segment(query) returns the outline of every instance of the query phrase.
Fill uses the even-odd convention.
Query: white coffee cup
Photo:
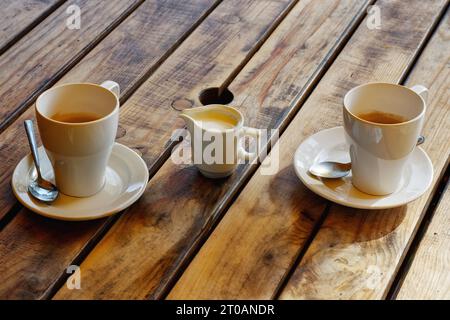
[[[100,85],[85,83],[78,83],[66,84],[54,87],[41,94],[36,101],[36,115],[40,136],[47,154],[53,166],[55,177],[55,182],[60,192],[70,196],[79,197],[88,197],[98,192],[103,188],[105,181],[105,171],[114,143],[118,125],[119,113],[119,96],[120,92],[119,85],[112,81],[107,81]],[[86,113],[98,115],[99,119],[94,121],[77,123],[57,121],[51,118],[56,114],[62,114]]]
[[[366,193],[374,195],[386,195],[397,191],[401,184],[405,167],[416,145],[422,129],[425,115],[428,90],[420,85],[409,88],[399,85],[387,83],[369,83],[354,88],[345,95],[343,113],[345,131],[347,140],[350,146],[350,154],[352,165],[352,183],[358,189]],[[380,112],[394,114],[402,117],[405,121],[393,124],[376,123],[361,119],[358,115],[370,113],[371,112]]]

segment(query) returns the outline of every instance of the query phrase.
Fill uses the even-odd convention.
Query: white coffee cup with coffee
[[[88,197],[100,191],[105,183],[105,171],[114,143],[118,125],[119,115],[119,96],[120,92],[119,85],[112,81],[107,81],[100,85],[85,83],[78,83],[66,84],[54,87],[41,94],[36,101],[36,115],[40,136],[46,152],[53,166],[55,177],[55,182],[60,192],[70,196],[79,197]]]
[[[398,190],[404,177],[405,168],[411,155],[415,148],[423,126],[426,108],[427,88],[419,85],[409,88],[399,85],[387,83],[369,83],[354,88],[345,95],[343,113],[345,131],[347,140],[350,146],[350,154],[352,165],[352,183],[358,189],[366,193],[374,195],[385,195],[390,194]]]

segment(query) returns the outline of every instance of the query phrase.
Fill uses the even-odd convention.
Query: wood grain
[[[447,187],[428,227],[424,236],[421,240],[419,247],[415,254],[411,265],[408,270],[405,278],[402,283],[396,298],[400,300],[438,300],[450,300],[450,214],[450,189],[448,184]]]
[[[98,83],[108,79],[117,81],[121,86],[123,101],[167,57],[215,5],[216,1],[208,0],[170,1],[151,0],[144,3],[67,74],[60,82],[88,81]],[[57,278],[64,274],[64,270],[83,248],[84,244],[96,237],[107,224],[105,219],[98,221],[82,223],[58,222],[38,217],[22,208],[15,218],[0,232],[0,272],[6,280],[0,286],[0,297],[13,299],[33,299],[45,297],[49,288]],[[0,136],[1,189],[0,198],[0,210],[1,216],[5,214],[15,205],[16,201],[10,189],[11,173],[19,159],[29,152],[22,124],[23,120],[34,117],[34,111],[29,109],[5,131]],[[175,20],[178,28],[172,28]]]
[[[445,17],[422,54],[405,85],[423,84],[430,89],[425,125],[423,132],[427,139],[423,147],[432,161],[434,169],[433,187],[419,199],[407,205],[389,210],[370,211],[356,210],[334,205],[321,228],[289,282],[280,298],[287,299],[298,298],[319,299],[380,299],[385,298],[399,267],[420,224],[436,187],[449,161],[450,149],[450,37],[449,10]],[[426,275],[429,271],[423,268],[420,272]]]
[[[163,298],[174,278],[183,268],[220,215],[221,207],[230,201],[244,179],[251,171],[250,166],[243,166],[232,177],[222,180],[210,180],[203,177],[192,166],[177,166],[169,159],[150,181],[146,192],[139,202],[124,214],[81,265],[81,269],[90,276],[84,281],[82,290],[70,291],[64,287],[56,294],[55,299],[90,298],[102,299],[113,298]],[[311,85],[312,79],[317,80],[321,71],[338,48],[353,25],[357,24],[357,18],[363,15],[367,1],[329,1],[318,5],[316,1],[301,1],[293,9],[230,85],[235,97],[235,104],[244,114],[248,125],[262,127],[280,126],[296,106],[296,102]],[[248,97],[256,97],[251,103],[244,102]]]
[[[275,297],[280,287],[319,222],[328,202],[311,193],[296,178],[292,165],[293,155],[298,145],[308,136],[323,129],[340,125],[343,95],[352,87],[368,81],[398,81],[419,51],[419,46],[433,27],[433,22],[447,2],[441,1],[424,2],[416,0],[406,6],[400,1],[376,1],[383,14],[383,27],[378,30],[368,30],[365,21],[360,26],[292,121],[271,153],[263,162],[262,167],[279,158],[279,170],[275,175],[263,175],[261,166],[253,176],[189,266],[168,296],[169,299],[235,299],[266,299]],[[296,291],[298,295],[307,289],[313,291],[318,280],[312,272],[305,289]],[[332,274],[336,278],[328,277],[322,283],[340,279],[339,274]],[[350,224],[347,229],[358,228],[358,224]],[[324,268],[328,260],[329,255],[324,255]],[[279,148],[279,157],[273,151]]]
[[[121,111],[120,124],[123,133],[117,141],[133,148],[140,153],[150,169],[151,175],[168,158],[174,144],[171,139],[174,131],[184,127],[183,121],[178,118],[179,111],[172,108],[172,104],[181,99],[190,102],[192,107],[201,105],[198,99],[200,92],[209,87],[219,87],[233,77],[254,54],[294,4],[296,0],[249,0],[243,1],[234,0],[222,2],[206,20],[197,28],[188,41],[184,42],[166,62],[163,68],[159,68],[139,89],[130,99]]]
[[[216,5],[216,0],[200,0],[178,1],[169,0],[161,1],[151,0],[144,3],[64,76],[57,84],[73,82],[85,82],[100,83],[108,79],[116,81],[121,87],[121,101],[124,102],[136,89],[170,54],[191,31]],[[34,118],[34,108],[29,108],[4,131],[0,135],[0,219],[9,212],[17,202],[11,190],[10,183],[12,173],[18,161],[30,151],[23,130],[23,120]],[[178,28],[172,28],[175,20]],[[123,132],[121,128],[119,135]]]
[[[23,0],[19,1],[15,0],[3,0],[1,4],[2,19],[0,21],[0,54],[2,54],[7,48],[41,21],[57,7],[66,0]]]
[[[0,132],[31,104],[38,94],[51,85],[71,67],[101,39],[143,0],[113,0],[109,1],[93,0],[69,0],[55,11],[4,53],[0,59],[0,99],[2,103],[0,110]],[[69,16],[66,12],[67,6],[75,4],[80,7],[82,20],[80,30],[72,30],[66,27],[66,20]]]
[[[178,114],[170,105],[171,101],[185,95],[195,97],[199,92],[199,87],[218,83],[220,79],[226,79],[238,69],[243,62],[249,59],[254,51],[276,25],[277,19],[282,19],[284,12],[289,10],[291,1],[259,0],[250,0],[242,1],[234,0],[222,2],[155,72],[151,75],[122,107],[119,132],[119,141],[124,142],[143,154],[148,163],[154,162],[170,138],[172,127],[177,126],[174,122]],[[81,259],[98,239],[97,231],[110,225],[114,218],[86,224],[95,226],[78,230],[76,236],[68,236],[73,246],[59,252],[47,260],[53,250],[51,241],[66,242],[59,237],[65,237],[64,233],[51,233],[51,223],[42,223],[34,227],[44,234],[50,234],[50,238],[28,238],[32,250],[26,250],[26,241],[16,247],[6,247],[0,254],[0,264],[10,280],[0,287],[0,296],[16,297],[21,295],[27,285],[37,290],[32,291],[33,298],[46,297],[50,294],[55,283],[60,278],[64,278],[64,271],[70,261]],[[34,225],[27,220],[30,213],[22,209],[0,234],[0,243],[9,239],[16,233],[22,237],[31,236],[27,231],[29,224]],[[165,17],[169,22],[177,23],[177,18]],[[22,270],[35,270],[34,273],[27,273]],[[150,47],[159,45],[154,43],[145,45]],[[164,117],[168,123],[158,121]],[[139,29],[139,23],[132,28]],[[245,36],[240,33],[246,29]],[[41,268],[35,269],[37,263]]]
[[[48,219],[24,210],[16,216],[12,222],[0,232],[0,271],[2,275],[2,282],[0,286],[0,295],[2,299],[38,299],[44,297],[47,290],[61,275],[65,274],[67,267],[72,264],[72,257],[80,252],[81,248],[80,244],[89,241],[99,231],[105,220],[70,223]]]

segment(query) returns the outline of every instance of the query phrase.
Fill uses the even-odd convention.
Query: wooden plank
[[[370,81],[398,81],[419,50],[420,45],[432,28],[433,22],[447,1],[429,1],[425,4],[419,0],[410,1],[407,7],[400,1],[386,1],[376,2],[383,14],[382,28],[378,30],[368,30],[365,21],[360,26],[290,124],[273,150],[279,149],[280,166],[276,175],[264,175],[260,168],[253,176],[189,266],[168,296],[169,299],[195,299],[199,298],[220,299],[266,299],[276,297],[281,285],[316,227],[327,205],[326,201],[307,190],[296,177],[292,165],[293,156],[297,147],[306,137],[325,128],[333,127],[341,124],[342,99],[346,91],[359,84]],[[313,290],[317,281],[315,274],[311,274],[307,283],[312,283],[309,289]],[[261,164],[266,167],[272,158],[272,153]],[[324,282],[334,280],[327,277]],[[333,274],[338,281],[339,275]],[[364,213],[359,211],[359,218]],[[329,256],[323,255],[324,260]]]
[[[122,93],[121,99],[123,103],[136,89],[161,63],[215,6],[217,0],[200,0],[178,1],[169,0],[161,1],[152,0],[144,3],[73,68],[57,83],[78,82],[85,82],[100,83],[107,79],[112,79],[120,84]],[[28,144],[23,133],[23,121],[34,117],[34,108],[29,108],[4,131],[0,135],[0,219],[10,211],[13,206],[17,203],[10,187],[10,181],[12,173],[18,161],[29,152]],[[178,28],[172,28],[175,20]]]
[[[215,6],[217,2],[210,0],[164,1],[151,0],[144,3],[64,77],[60,82],[79,81],[87,81],[98,83],[106,79],[111,79],[120,83],[123,97],[129,96],[135,89],[167,56]],[[64,223],[41,218],[23,210],[0,235],[0,273],[7,275],[16,275],[0,285],[0,296],[4,298],[39,298],[46,294],[46,290],[78,253],[83,244],[96,235],[106,220],[79,224]],[[0,136],[1,190],[0,211],[3,215],[17,203],[10,190],[10,177],[15,165],[20,158],[29,152],[25,136],[23,134],[23,120],[34,117],[34,111],[29,109],[5,131]],[[50,267],[55,264],[56,268],[39,269],[42,257],[51,258],[47,261]],[[175,20],[178,28],[172,28]],[[61,239],[62,234],[66,240]]]
[[[170,138],[173,130],[182,126],[178,118],[178,112],[170,106],[173,101],[179,99],[188,99],[194,104],[199,104],[197,97],[200,91],[209,86],[220,86],[222,79],[231,77],[241,64],[248,60],[259,45],[276,25],[274,21],[283,17],[283,12],[288,10],[292,4],[291,0],[278,1],[274,0],[247,0],[241,3],[237,0],[232,0],[220,5],[216,13],[197,29],[192,40],[182,45],[173,57],[165,63],[165,67],[157,71],[122,108],[118,136],[118,141],[133,148],[143,156],[150,168],[159,160],[163,162],[170,154]],[[15,202],[9,184],[12,171],[19,159],[27,153],[25,138],[21,138],[24,143],[20,153],[15,150],[15,145],[22,132],[21,121],[16,121],[14,127],[0,137],[0,157],[6,157],[0,160],[0,219],[9,211]],[[97,74],[96,63],[102,63],[104,53],[117,45],[112,41],[102,54],[92,54],[82,62],[87,64],[80,67],[78,72],[70,73],[61,82],[80,80],[87,80],[81,76],[91,70],[89,81],[102,81],[105,77],[100,73],[101,77],[93,78]],[[131,45],[127,50],[137,51],[137,61],[148,54],[144,49],[140,49],[138,37],[133,40],[122,38],[124,45]],[[124,64],[122,71],[114,75],[114,80],[121,82],[121,78],[126,77],[140,68],[138,63],[134,70]],[[123,65],[121,54],[111,54],[106,62],[115,65]],[[157,35],[164,39],[166,29]],[[152,68],[144,74],[149,75],[156,68]],[[245,37],[241,35],[241,30],[246,30]],[[107,68],[109,64],[102,64],[101,68]],[[134,65],[134,61],[130,59],[127,63]],[[142,16],[141,20],[145,21],[148,17]],[[135,32],[128,29],[129,34]],[[266,14],[259,16],[262,11]],[[142,38],[147,37],[144,32]],[[173,21],[168,19],[168,23]]]
[[[409,268],[396,296],[397,300],[450,300],[450,218],[449,214],[450,210],[450,192],[449,183],[447,186],[428,226],[425,234],[421,240],[418,248],[414,255],[412,263]]]
[[[339,206],[333,206],[321,228],[289,282],[280,298],[286,299],[297,298],[332,299],[378,299],[385,298],[398,269],[421,222],[437,184],[447,165],[450,153],[450,67],[450,39],[449,10],[430,42],[425,49],[408,79],[406,85],[424,84],[430,91],[427,109],[426,121],[423,132],[427,139],[423,148],[431,158],[435,172],[432,188],[421,198],[405,206],[388,210],[371,211],[353,210]]]
[[[122,134],[117,141],[133,148],[140,153],[150,169],[151,175],[169,157],[174,143],[170,140],[174,131],[184,127],[183,121],[178,117],[179,111],[173,109],[171,105],[181,100],[194,107],[201,105],[198,99],[200,92],[209,87],[221,87],[223,83],[229,82],[234,76],[251,57],[294,4],[298,0],[249,0],[243,1],[234,0],[223,2],[218,6],[213,15],[204,21],[194,33],[190,40],[182,44],[174,54],[167,61],[164,68],[158,69],[139,89],[130,99],[121,111],[120,124]]]
[[[66,4],[60,7],[5,52],[0,59],[0,99],[2,103],[0,110],[0,132],[4,130],[10,123],[32,103],[39,93],[50,86],[88,52],[100,40],[106,35],[144,0],[113,0],[109,1],[95,0],[69,0]],[[79,5],[81,12],[81,28],[72,30],[66,27],[66,21],[69,16],[66,12],[67,7],[74,4]]]
[[[57,7],[62,4],[65,0],[23,0],[19,1],[15,0],[3,0],[1,5],[2,7],[2,18],[0,21],[0,54],[7,50],[6,49],[40,22]]]
[[[81,265],[82,272],[90,275],[83,283],[82,290],[68,290],[64,287],[56,294],[55,299],[90,298],[160,298],[164,296],[177,275],[181,271],[220,215],[221,207],[225,205],[251,172],[250,166],[242,166],[237,173],[225,180],[220,181],[205,179],[192,167],[177,166],[169,159],[151,180],[142,199],[124,215],[117,222]],[[230,88],[235,94],[236,104],[246,116],[248,125],[261,127],[280,126],[289,114],[295,112],[296,100],[301,99],[329,62],[330,57],[339,49],[347,35],[358,22],[358,17],[363,17],[368,1],[324,1],[319,5],[314,1],[302,1],[297,4],[231,84]],[[245,97],[255,97],[254,103],[245,103]],[[272,91],[269,96],[267,87]]]
[[[183,43],[133,95],[121,109],[119,136],[127,138],[125,142],[143,153],[148,163],[154,162],[169,139],[177,114],[169,104],[179,96],[196,96],[201,85],[213,85],[235,73],[242,63],[250,58],[252,54],[265,39],[277,23],[292,6],[290,1],[267,0],[223,1]],[[107,228],[116,218],[86,223],[86,227],[79,228],[75,236],[69,234],[67,241],[72,244],[66,248],[61,248],[55,254],[52,242],[66,242],[60,238],[67,236],[53,228],[51,223],[44,219],[37,223],[29,218],[31,214],[22,209],[0,233],[0,249],[0,264],[9,280],[0,287],[0,296],[15,297],[24,295],[28,287],[34,288],[30,295],[35,298],[48,296],[59,279],[64,279],[64,270],[69,264],[82,258],[98,240],[103,228]],[[25,239],[16,246],[10,240],[16,237]],[[32,228],[37,233],[43,233],[46,237],[37,237],[28,231]],[[157,120],[165,115],[170,126]],[[36,270],[36,265],[41,266],[32,274],[25,270]],[[246,30],[245,37],[241,35],[241,30]],[[139,29],[139,25],[133,27]]]
[[[80,252],[80,242],[86,242],[95,235],[102,225],[103,220],[99,221],[76,223],[72,224],[44,218],[29,212],[24,211],[17,215],[12,222],[3,229],[0,234],[0,271],[2,275],[2,282],[0,286],[0,295],[2,299],[39,299],[45,297],[48,289],[59,276],[65,273],[65,269],[72,263],[71,257]]]

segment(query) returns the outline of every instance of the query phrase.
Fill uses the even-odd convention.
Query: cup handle
[[[258,156],[258,152],[257,151],[253,152],[249,152],[245,150],[243,144],[241,143],[243,137],[248,136],[255,138],[257,142],[258,143],[261,132],[258,129],[254,128],[247,127],[243,127],[242,131],[243,131],[242,135],[240,138],[240,140],[238,148],[238,157],[246,161],[252,161]]]
[[[422,85],[416,85],[410,88],[412,90],[423,98],[425,102],[427,102],[429,90],[424,86]]]
[[[120,88],[119,84],[113,81],[109,80],[102,83],[101,86],[109,90],[114,93],[117,97],[118,99],[120,96]]]

